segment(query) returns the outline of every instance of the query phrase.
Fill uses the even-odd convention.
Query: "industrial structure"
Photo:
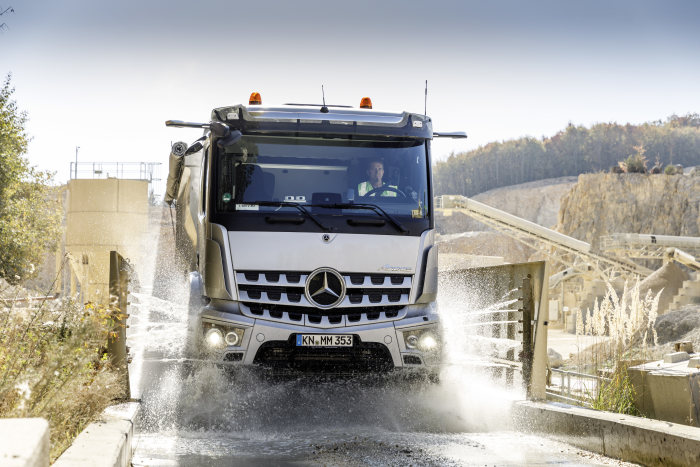
[[[148,224],[148,210],[156,195],[153,183],[159,180],[155,175],[155,169],[160,164],[151,162],[115,163],[82,162],[76,166],[71,162],[71,179],[68,183],[67,196],[65,203],[66,220],[64,246],[65,251],[59,252],[57,258],[67,258],[63,269],[62,290],[83,302],[107,303],[109,299],[109,275],[110,251],[116,251],[133,262],[147,252],[143,240]]]
[[[550,279],[550,318],[572,332],[577,311],[592,306],[595,299],[606,294],[606,281],[611,282],[637,278],[645,279],[655,271],[645,263],[656,263],[657,268],[662,263],[674,262],[688,268],[691,278],[683,282],[668,309],[659,311],[672,311],[686,304],[700,302],[700,262],[696,259],[700,249],[700,238],[662,235],[621,233],[603,237],[601,241],[602,251],[594,251],[589,243],[574,238],[466,197],[459,195],[444,195],[436,198],[434,207],[445,216],[450,216],[454,212],[461,212],[508,236],[542,254],[550,263],[553,269]],[[640,264],[632,259],[645,261]]]

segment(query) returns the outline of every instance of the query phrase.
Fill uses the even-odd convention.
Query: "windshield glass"
[[[394,141],[347,138],[302,138],[259,136],[244,136],[238,143],[220,151],[217,163],[218,176],[216,205],[219,212],[249,211],[296,211],[292,206],[259,206],[256,202],[298,203],[320,214],[330,213],[318,205],[339,204],[375,204],[391,215],[423,218],[427,216],[428,182],[425,141],[415,140]],[[375,216],[372,211],[355,209],[345,206],[334,206],[354,215]]]

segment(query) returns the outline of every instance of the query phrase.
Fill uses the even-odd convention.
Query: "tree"
[[[434,174],[436,194],[460,194],[471,196],[494,188],[546,178],[576,175],[604,170],[622,171],[618,162],[622,161],[629,172],[645,172],[646,160],[656,160],[659,168],[667,164],[677,164],[692,166],[700,164],[700,116],[696,112],[681,116],[673,115],[667,119],[638,125],[610,123],[598,123],[588,128],[571,124],[551,137],[543,137],[541,141],[526,137],[515,140],[489,143],[471,151],[452,155],[445,161],[436,163]]]
[[[60,235],[61,208],[59,200],[50,184],[52,180],[52,173],[36,170],[25,157],[29,139],[25,131],[26,113],[18,110],[16,103],[12,98],[14,90],[11,85],[11,76],[9,74],[0,90],[0,276],[13,284],[30,277],[37,271],[34,265],[41,263],[45,251],[55,248]]]

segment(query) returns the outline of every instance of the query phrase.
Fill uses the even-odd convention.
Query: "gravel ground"
[[[675,341],[692,341],[696,349],[700,350],[700,305],[687,305],[679,310],[659,316],[656,321],[655,326],[658,334],[659,344],[671,343]]]

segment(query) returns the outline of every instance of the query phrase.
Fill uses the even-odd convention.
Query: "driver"
[[[378,160],[371,160],[368,165],[366,172],[369,180],[358,184],[357,191],[359,196],[363,196],[372,191],[383,186],[395,189],[399,189],[397,186],[389,185],[382,181],[384,173],[384,166],[382,161]],[[375,192],[378,196],[394,197],[398,196],[396,191],[386,190],[381,192]]]

